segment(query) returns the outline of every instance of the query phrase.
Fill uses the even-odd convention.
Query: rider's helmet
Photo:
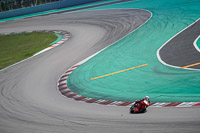
[[[149,96],[145,96],[145,100],[149,101]]]

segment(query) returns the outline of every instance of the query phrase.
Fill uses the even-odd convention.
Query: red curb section
[[[192,106],[200,106],[200,102],[199,102],[194,105]]]
[[[180,104],[182,104],[177,102],[175,103],[169,103],[163,106],[166,107],[174,107]]]
[[[62,90],[68,89],[68,87],[62,87],[64,88],[59,88],[60,92]]]
[[[58,81],[60,82],[58,83],[68,80],[66,79],[62,79]]]
[[[71,68],[75,68],[79,66],[80,65],[76,65]]]
[[[65,75],[64,74],[61,78],[61,79],[69,76],[69,74]]]
[[[103,105],[110,105],[125,106],[129,106],[134,103],[132,102],[128,102],[112,101],[107,101],[99,99],[94,99],[82,96],[81,96],[70,91],[68,87],[67,86],[67,79],[69,76],[79,65],[74,65],[63,74],[58,81],[58,89],[61,93],[63,95],[69,98],[71,98],[77,101],[83,101],[87,103],[97,103]],[[157,107],[191,107],[200,106],[200,102],[176,102],[174,103],[150,103],[150,106]]]
[[[88,103],[93,103],[99,100],[100,99],[91,99],[86,101]]]
[[[75,100],[80,101],[87,98],[88,97],[80,96],[82,97],[75,98]]]
[[[71,94],[67,96],[67,97],[71,98],[77,95],[78,94],[73,93],[75,94]]]
[[[60,88],[62,86],[66,85],[66,83],[61,83],[63,84],[59,84],[58,87]]]
[[[72,91],[69,90],[65,92],[61,92],[63,95],[68,96],[66,95]]]
[[[98,104],[107,105],[113,103],[113,101],[103,101],[105,102],[101,102]]]
[[[74,70],[69,70],[66,72],[64,73],[72,72]],[[68,75],[69,75],[69,74],[68,73]]]
[[[124,102],[120,104],[117,105],[120,106],[126,106],[132,104],[134,102]]]
[[[156,103],[150,103],[150,106],[154,104]]]

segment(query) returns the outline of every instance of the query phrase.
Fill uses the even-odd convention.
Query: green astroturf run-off
[[[91,10],[102,9],[125,8],[136,8],[149,10],[152,14],[152,18],[141,27],[94,57],[74,70],[74,72],[69,76],[68,83],[69,88],[74,92],[80,95],[92,98],[119,101],[133,101],[137,99],[140,99],[147,95],[150,96],[151,102],[200,102],[200,71],[179,69],[180,68],[174,68],[161,64],[158,59],[156,53],[159,48],[167,41],[176,34],[197,20],[200,16],[200,0],[159,0],[141,0],[139,1],[135,1],[94,8]],[[149,65],[128,71],[94,80],[89,80],[92,78],[118,71],[141,65],[148,64]]]

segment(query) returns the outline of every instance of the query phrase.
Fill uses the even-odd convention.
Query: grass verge
[[[16,34],[4,35],[0,35],[0,69],[2,69],[13,64],[29,57],[45,48],[49,47],[49,44],[53,42],[58,38],[56,35],[57,34],[48,33],[44,33],[35,32],[31,33],[24,33]]]

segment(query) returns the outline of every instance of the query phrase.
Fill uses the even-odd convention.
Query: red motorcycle
[[[136,101],[130,108],[130,113],[142,113],[146,112],[147,107],[150,105],[150,102],[145,99],[142,99],[144,100]]]

